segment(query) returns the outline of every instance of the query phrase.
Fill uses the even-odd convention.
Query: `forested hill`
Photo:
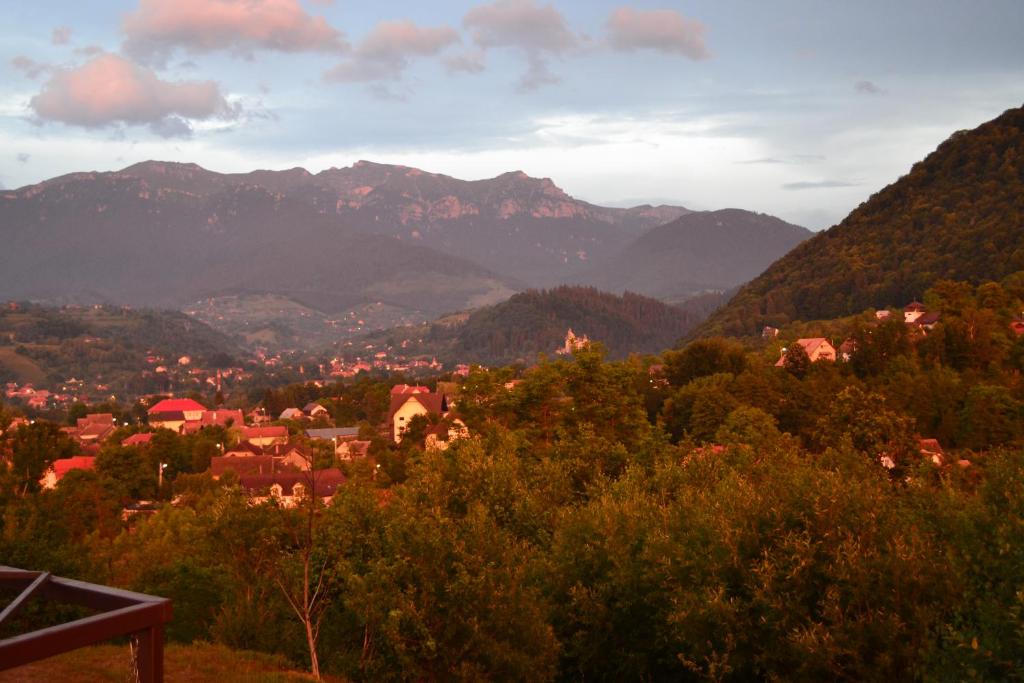
[[[973,130],[956,132],[925,159],[912,167],[911,172],[872,196],[838,225],[801,244],[746,286],[698,330],[698,334],[754,334],[765,324],[779,325],[794,320],[829,319],[860,312],[867,308],[901,305],[919,297],[938,279],[954,279],[972,281],[997,280],[1024,267],[1024,109],[1015,108]]]
[[[673,345],[702,319],[703,315],[628,292],[620,297],[587,287],[562,286],[551,290],[532,290],[515,295],[505,302],[475,311],[459,324],[433,324],[423,339],[420,351],[456,362],[475,362],[491,365],[519,362],[533,363],[540,352],[551,355],[563,345],[568,329],[604,344],[612,357],[622,358],[633,352],[658,352]]]

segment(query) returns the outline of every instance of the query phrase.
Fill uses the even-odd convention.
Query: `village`
[[[381,466],[375,456],[388,449],[400,448],[407,431],[418,419],[424,430],[416,433],[424,450],[445,450],[454,441],[471,435],[458,410],[460,382],[470,375],[470,365],[461,364],[442,376],[443,366],[435,360],[407,361],[383,351],[349,362],[335,359],[316,368],[317,376],[302,383],[312,389],[323,389],[337,382],[374,374],[378,381],[389,386],[388,407],[381,423],[336,424],[327,401],[311,401],[269,414],[263,404],[249,409],[206,406],[198,400],[201,392],[229,395],[233,384],[244,381],[250,371],[240,368],[209,370],[194,367],[187,356],[170,363],[158,356],[148,356],[149,373],[165,374],[191,389],[195,398],[154,395],[142,398],[132,413],[88,412],[61,429],[79,449],[73,456],[56,460],[39,481],[43,488],[53,488],[72,471],[95,469],[97,455],[115,439],[122,448],[146,450],[161,433],[179,436],[216,433],[216,450],[204,471],[215,481],[228,476],[247,492],[254,505],[272,498],[289,508],[309,494],[327,503],[354,467],[375,476]],[[35,422],[34,414],[47,409],[65,409],[82,398],[83,381],[69,380],[57,393],[9,382],[5,394],[11,406],[24,405],[24,415],[14,417],[0,436]],[[789,368],[795,353],[809,363],[849,362],[857,349],[854,339],[800,338],[780,347],[776,368]],[[941,319],[919,302],[911,302],[901,312],[877,311],[869,328],[901,317],[910,334],[918,339],[927,335]],[[568,356],[590,345],[590,339],[569,329],[554,356]],[[942,447],[936,439],[920,439],[921,454],[938,465],[946,463]],[[404,378],[412,369],[433,375],[434,390],[423,384],[389,383],[387,377]],[[665,389],[664,364],[652,363],[648,369],[652,385]],[[280,366],[282,357],[257,351],[252,361],[266,367]],[[125,515],[154,510],[153,501],[139,500],[126,505]],[[780,330],[765,326],[761,338],[777,345]],[[153,475],[158,481],[157,491],[163,491],[165,463],[158,463]],[[1024,336],[1024,316],[1012,320],[1011,331],[1017,336]],[[513,391],[522,379],[507,381],[505,389]],[[881,461],[889,469],[893,462]]]

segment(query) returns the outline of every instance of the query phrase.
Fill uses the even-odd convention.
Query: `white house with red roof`
[[[54,461],[53,465],[45,472],[43,477],[40,481],[41,486],[46,489],[53,489],[70,471],[79,469],[84,470],[92,470],[95,466],[95,457],[80,455],[67,458],[59,459]]]
[[[426,416],[432,414],[443,416],[448,413],[448,403],[445,394],[433,393],[413,392],[415,393],[392,393],[388,417],[388,423],[392,439],[397,443],[401,442],[403,434],[408,427],[409,422],[418,415]]]
[[[835,361],[837,356],[835,347],[825,338],[804,338],[798,339],[795,343],[803,347],[807,355],[811,362],[826,361]],[[774,366],[778,367],[785,367],[785,348],[781,356]]]

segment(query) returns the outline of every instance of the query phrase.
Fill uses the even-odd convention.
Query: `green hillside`
[[[37,383],[62,382],[71,377],[102,379],[110,385],[121,383],[144,367],[146,355],[153,354],[172,360],[186,354],[202,364],[225,364],[240,351],[238,346],[226,336],[180,312],[170,311],[137,310],[107,306],[76,306],[52,307],[21,303],[4,305],[0,310],[0,380]]]
[[[973,130],[956,132],[906,175],[868,199],[838,225],[801,244],[744,287],[730,303],[717,312],[698,330],[698,334],[755,334],[766,324],[778,325],[798,320],[837,318],[875,307],[899,306],[919,297],[935,282],[944,278],[975,282],[999,279],[1024,268],[1024,109],[1015,108]]]
[[[451,363],[478,363],[496,365],[518,362],[533,363],[541,352],[550,355],[563,346],[568,329],[605,345],[612,357],[622,358],[631,353],[653,353],[672,346],[703,319],[703,313],[665,304],[657,300],[628,292],[619,296],[588,287],[563,286],[549,290],[532,290],[518,294],[499,304],[478,309],[467,316],[443,320],[428,327],[396,329],[378,336],[379,340],[396,345],[407,339],[414,342],[406,345],[407,352],[433,356]]]

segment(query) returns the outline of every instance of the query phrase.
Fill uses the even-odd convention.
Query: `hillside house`
[[[158,428],[165,428],[180,434],[186,422],[199,422],[207,409],[201,404],[191,399],[165,399],[158,402],[147,411],[149,425]]]
[[[391,400],[388,416],[388,425],[392,440],[396,443],[400,443],[410,421],[418,415],[426,416],[431,414],[443,417],[448,411],[448,403],[445,394],[415,392],[417,393],[393,394]]]
[[[1022,315],[1013,319],[1010,324],[1010,329],[1017,337],[1024,335],[1024,312]]]
[[[833,346],[826,338],[802,338],[793,343],[802,346],[811,362],[826,361],[835,361],[837,357],[836,349]],[[785,367],[785,355],[786,349],[783,349],[781,356],[774,366],[779,367]]]
[[[128,437],[121,442],[121,446],[146,446],[151,442],[154,435],[153,431],[144,433],[138,433]]]
[[[340,470],[334,468],[295,473],[283,472],[271,474],[258,474],[239,477],[239,485],[247,492],[251,504],[259,504],[273,499],[283,507],[290,508],[295,507],[310,495],[315,495],[327,506],[339,487],[347,481]]]
[[[367,456],[369,448],[372,442],[368,440],[349,440],[338,443],[335,449],[335,454],[339,459],[346,460],[350,460]]]
[[[69,435],[81,445],[89,445],[102,443],[115,431],[116,427],[113,415],[109,413],[89,414],[82,418],[77,419],[76,426],[70,430]]]
[[[67,458],[59,459],[54,461],[53,465],[45,472],[43,477],[40,481],[41,486],[46,489],[54,489],[58,484],[70,471],[77,470],[93,470],[95,467],[95,457],[80,455]]]
[[[927,312],[926,307],[921,302],[914,301],[904,307],[904,321],[907,323],[914,323],[919,318]]]
[[[242,430],[242,438],[255,446],[264,447],[279,444],[287,444],[289,439],[289,435],[287,427],[283,426],[258,426],[254,427],[244,427]]]
[[[257,474],[298,473],[308,469],[308,462],[300,458],[285,456],[263,455],[253,455],[246,457],[218,456],[211,458],[210,473],[214,480],[219,480],[227,471],[232,471],[240,477]]]
[[[469,437],[469,431],[465,424],[462,420],[455,418],[450,423],[446,421],[433,426],[428,430],[425,441],[425,449],[430,450],[443,451],[448,449],[452,442]]]
[[[329,411],[323,406],[314,402],[312,402],[303,407],[303,412],[305,416],[311,419],[315,419],[328,418],[330,415]]]
[[[305,418],[305,413],[301,410],[297,408],[286,408],[279,416],[278,420],[301,420]]]

